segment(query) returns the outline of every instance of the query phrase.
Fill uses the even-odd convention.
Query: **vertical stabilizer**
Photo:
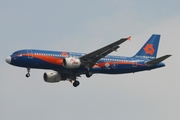
[[[161,35],[153,34],[149,39],[144,45],[137,53],[134,57],[146,58],[151,59],[155,59],[157,54],[159,44],[160,36]]]

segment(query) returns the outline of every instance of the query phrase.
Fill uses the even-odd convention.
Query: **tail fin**
[[[146,58],[151,59],[156,59],[156,57],[158,49],[160,37],[160,35],[153,34],[149,39],[144,45],[137,53],[134,57]]]

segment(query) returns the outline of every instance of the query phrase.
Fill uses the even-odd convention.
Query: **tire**
[[[26,77],[30,77],[30,74],[28,73],[27,72]]]
[[[73,86],[76,87],[81,83],[78,81],[74,81]]]
[[[86,72],[86,77],[88,78],[92,76],[93,75],[92,72],[88,72],[87,74]]]

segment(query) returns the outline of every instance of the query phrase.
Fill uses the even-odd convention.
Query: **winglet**
[[[126,39],[129,40],[131,39],[131,36],[130,36]]]

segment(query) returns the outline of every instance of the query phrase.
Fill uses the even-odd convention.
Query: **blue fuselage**
[[[51,51],[43,50],[25,49],[27,50],[20,50],[13,53],[10,57],[11,58],[10,63],[11,64],[15,66],[23,67],[28,68],[45,69],[49,69],[57,71],[60,71],[61,73],[76,72],[74,73],[84,74],[88,71],[87,70],[85,67],[81,67],[73,69],[69,69],[64,67],[62,63],[63,59],[66,58],[70,57],[74,58],[78,58],[86,54],[82,53],[68,52],[66,52]],[[113,56],[109,55],[104,58],[101,59],[89,70],[94,73],[113,74],[118,74],[135,72],[153,69],[165,66],[165,64],[164,63],[160,63],[156,65],[152,66],[147,66],[145,63],[148,61],[150,61],[150,59],[144,58],[131,57]]]

